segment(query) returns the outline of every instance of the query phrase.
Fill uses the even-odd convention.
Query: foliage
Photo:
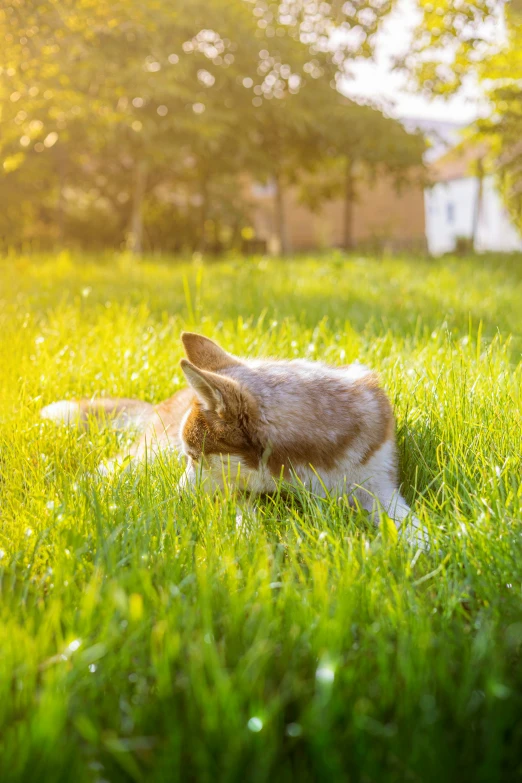
[[[477,121],[476,134],[479,139],[486,139],[490,149],[489,157],[497,174],[504,199],[517,226],[522,232],[522,149],[520,140],[522,131],[522,17],[518,17],[518,22],[509,28],[509,37],[507,46],[496,53],[484,69],[484,78],[488,79],[489,89],[488,94],[493,109],[491,119]]]
[[[34,781],[294,781],[517,780],[521,770],[522,725],[521,342],[522,274],[518,258],[376,260],[342,256],[294,261],[234,260],[209,266],[132,261],[128,256],[70,259],[66,254],[55,257],[10,256],[2,261],[0,412],[1,498],[0,511],[0,778],[7,783]],[[55,399],[103,392],[160,401],[179,387],[180,329],[201,330],[238,354],[308,357],[340,365],[358,359],[378,369],[396,408],[404,492],[435,540],[431,553],[418,555],[396,542],[386,524],[379,532],[343,501],[276,497],[243,508],[243,523],[237,526],[235,495],[179,497],[175,486],[182,467],[170,458],[108,480],[96,478],[96,464],[119,447],[112,431],[72,432],[39,420],[39,408]]]
[[[459,89],[473,70],[487,63],[492,51],[499,47],[499,28],[503,19],[504,3],[497,0],[418,0],[421,17],[415,31],[413,44],[405,59],[404,63],[416,77],[418,85],[426,94],[439,94],[448,95]]]
[[[522,4],[519,0],[509,3],[500,3],[495,0],[476,0],[472,2],[457,0],[438,0],[434,2],[422,2],[422,22],[417,29],[414,45],[404,64],[414,75],[418,86],[427,94],[448,96],[460,89],[466,79],[477,78],[492,109],[487,117],[477,121],[471,134],[473,142],[489,148],[486,163],[496,176],[506,204],[518,228],[522,231],[522,149],[520,141],[522,133]]]
[[[350,249],[353,241],[352,208],[358,197],[358,187],[360,182],[367,184],[369,180],[383,174],[391,176],[397,189],[418,179],[422,181],[424,174],[421,163],[425,145],[423,137],[419,134],[408,133],[400,124],[370,106],[353,104],[346,99],[337,101],[327,112],[322,113],[318,121],[319,135],[323,146],[320,166],[315,167],[311,175],[303,177],[301,199],[312,208],[318,208],[326,199],[345,198],[345,249]]]

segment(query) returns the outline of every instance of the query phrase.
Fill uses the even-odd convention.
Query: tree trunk
[[[233,224],[229,245],[229,249],[235,249],[241,247],[241,222],[238,217]]]
[[[483,160],[479,159],[477,163],[477,192],[474,212],[472,232],[472,247],[475,252],[477,249],[477,242],[481,216],[482,212],[484,176],[484,171]]]
[[[282,256],[286,256],[290,250],[289,243],[286,220],[283,190],[281,183],[281,178],[278,171],[275,176],[275,223],[278,241],[279,243],[279,252]]]
[[[200,252],[204,252],[206,247],[206,225],[209,209],[208,175],[205,173],[202,177],[200,186],[202,202],[201,200],[199,236],[196,242],[196,250]]]
[[[133,253],[137,255],[141,255],[143,248],[143,204],[146,186],[147,170],[147,165],[145,161],[141,161],[136,164],[134,175],[134,188],[130,227],[127,238],[127,248]]]
[[[353,226],[354,185],[353,176],[353,162],[347,157],[345,171],[345,188],[344,211],[344,250],[349,251],[354,247]]]
[[[63,145],[59,145],[57,150],[58,160],[58,183],[57,206],[57,214],[58,240],[61,247],[64,243],[65,235],[65,215],[64,192],[66,175],[65,177],[65,155]]]

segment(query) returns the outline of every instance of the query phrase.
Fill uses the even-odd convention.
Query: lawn
[[[0,780],[52,782],[187,781],[342,781],[368,783],[416,781],[510,781],[522,779],[522,258],[374,259],[332,255],[291,260],[233,259],[212,263],[149,259],[138,263],[125,256],[8,256],[0,264]],[[377,369],[395,405],[404,494],[435,541],[430,553],[418,553],[397,541],[391,523],[378,530],[342,500],[279,495],[259,501],[255,512],[233,495],[179,497],[175,487],[182,468],[174,457],[105,479],[96,476],[95,465],[118,450],[118,435],[111,431],[76,432],[39,420],[40,407],[55,400],[100,392],[160,401],[182,386],[180,330],[201,331],[240,355],[312,358],[336,364],[358,359]],[[243,509],[243,525],[236,526],[237,504]]]

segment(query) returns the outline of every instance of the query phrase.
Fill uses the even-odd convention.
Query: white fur
[[[249,468],[235,455],[212,455],[202,458],[201,464],[197,464],[192,460],[188,458],[187,465],[178,487],[183,490],[196,485],[199,481],[204,489],[211,491],[222,490],[227,486],[235,486],[242,490],[257,494],[273,491],[276,485],[273,478],[267,468],[263,466],[256,470]]]
[[[309,466],[292,471],[291,483],[297,486],[303,486],[314,494],[324,497],[327,493],[341,496],[346,494],[356,498],[361,507],[371,514],[374,522],[378,524],[380,511],[384,512],[394,521],[397,528],[409,543],[425,550],[429,549],[429,537],[426,529],[412,513],[410,508],[390,479],[390,469],[394,464],[394,444],[388,440],[374,456],[364,466],[348,452],[332,471],[318,472]],[[275,481],[266,467],[262,466],[256,471],[246,467],[236,455],[210,455],[198,466],[190,459],[179,483],[179,490],[185,490],[198,484],[207,491],[222,491],[226,484],[256,494],[274,491]]]
[[[394,521],[397,528],[411,544],[416,545],[424,549],[428,549],[428,534],[426,529],[412,513],[410,508],[395,485],[390,479],[390,473],[395,464],[395,444],[388,439],[383,445],[371,458],[366,465],[362,465],[355,473],[354,487],[356,496],[362,507],[371,513],[376,524],[378,523],[378,513],[381,509]]]
[[[304,486],[318,496],[324,497],[326,494],[339,496],[346,495],[354,497],[362,508],[370,513],[376,525],[379,521],[379,511],[383,511],[394,521],[397,528],[411,544],[428,549],[428,534],[426,529],[415,516],[390,477],[395,464],[395,447],[393,441],[387,440],[365,465],[361,464],[359,456],[353,449],[348,449],[333,470],[327,471],[316,471],[310,466],[299,468],[292,473],[292,483]]]
[[[47,406],[42,409],[40,414],[42,418],[66,425],[77,425],[81,418],[81,410],[79,405],[77,402],[67,401],[58,401]]]

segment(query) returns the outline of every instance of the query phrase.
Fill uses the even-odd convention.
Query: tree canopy
[[[96,0],[15,0],[0,12],[0,35],[5,42],[0,58],[0,154],[2,161],[0,185],[0,236],[6,242],[59,242],[71,237],[83,244],[122,244],[139,249],[145,239],[161,248],[199,247],[209,241],[209,226],[235,234],[248,220],[248,203],[238,183],[244,175],[277,182],[277,191],[333,157],[381,160],[399,173],[420,162],[419,140],[388,123],[372,126],[380,143],[361,152],[351,139],[364,137],[358,129],[363,117],[385,121],[380,112],[341,99],[336,85],[348,59],[372,54],[375,32],[394,6],[393,0],[318,3],[293,0],[271,3],[259,0],[155,0],[149,3],[133,0],[106,3]]]
[[[522,0],[503,2],[495,0],[433,0],[433,2],[421,2],[422,20],[416,31],[412,50],[402,65],[407,67],[421,90],[428,95],[450,96],[461,88],[466,78],[474,78],[478,83],[489,106],[488,117],[477,120],[469,134],[480,149],[488,150],[482,162],[488,170],[496,175],[507,206],[518,227],[522,229]]]

